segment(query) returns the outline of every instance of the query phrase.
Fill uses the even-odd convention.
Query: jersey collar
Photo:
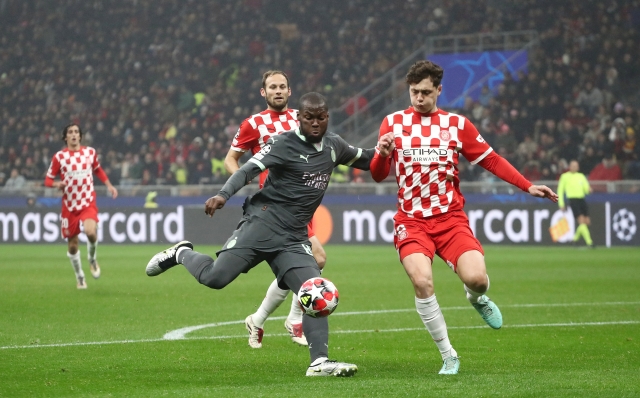
[[[321,141],[322,142],[311,144],[318,150],[316,151],[321,152],[323,150],[324,142],[324,136]],[[305,136],[301,134],[299,126],[295,131],[296,134],[302,141],[307,142],[307,140]]]

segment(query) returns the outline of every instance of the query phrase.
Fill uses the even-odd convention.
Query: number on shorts
[[[313,254],[312,250],[310,246],[305,244],[302,244],[302,246],[306,252],[308,254],[312,256],[313,256]]]

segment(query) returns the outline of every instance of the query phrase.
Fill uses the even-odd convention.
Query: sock
[[[185,250],[193,250],[185,246],[183,246],[178,249],[176,253],[176,258],[177,262],[182,264],[181,257],[180,259],[180,254]]]
[[[329,359],[326,357],[319,357],[310,364],[310,366],[315,366],[320,364],[324,362]]]
[[[573,237],[573,242],[577,242],[580,238],[582,234],[582,225],[579,225],[576,229],[576,230]]]
[[[443,360],[449,357],[457,355],[450,342],[448,337],[446,323],[443,315],[440,309],[435,295],[425,299],[415,298],[416,309],[422,320],[426,328],[429,332],[440,352]]]
[[[483,292],[482,293],[476,292],[472,290],[465,284],[464,287],[466,294],[467,299],[472,303],[477,303],[479,297],[483,295],[489,290],[490,282],[488,275],[487,276],[487,289]]]
[[[272,282],[267,291],[266,295],[257,311],[252,316],[253,321],[256,326],[260,328],[263,328],[265,321],[282,303],[286,298],[289,290],[283,290],[278,287],[278,282],[277,279]]]
[[[291,306],[289,314],[287,318],[291,323],[296,324],[300,323],[302,322],[303,312],[298,302],[298,297],[296,294],[292,294],[292,299]]]
[[[592,245],[593,243],[592,238],[591,240],[590,232],[587,225],[585,224],[580,224],[576,231],[576,234],[580,233],[580,234],[584,239],[586,244],[588,245]],[[576,240],[574,236],[574,241],[578,241]]]
[[[328,358],[328,344],[329,332],[328,319],[327,317],[321,318],[313,318],[309,316],[303,316],[302,327],[303,325],[303,331],[309,344],[310,362],[313,366],[322,362]]]
[[[90,240],[87,240],[87,242],[88,260],[91,262],[96,260],[96,250],[98,243],[97,239],[93,244]]]
[[[79,251],[72,255],[68,251],[67,256],[70,261],[76,275],[76,277],[84,277],[84,274],[82,269],[81,262],[80,251]]]

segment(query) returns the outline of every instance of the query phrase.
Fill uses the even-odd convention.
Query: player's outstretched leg
[[[185,240],[178,243],[173,246],[154,255],[148,263],[146,267],[146,274],[149,276],[156,276],[164,272],[178,264],[176,256],[178,249],[183,247],[193,249],[193,246],[191,242]]]
[[[297,294],[292,294],[292,301],[289,315],[287,317],[284,323],[284,328],[288,331],[291,338],[293,342],[302,346],[307,346],[308,343],[303,331],[302,322],[303,313],[298,302],[298,298]]]
[[[486,323],[493,329],[500,329],[503,322],[501,313],[497,305],[487,296],[483,293],[479,293],[472,290],[464,284],[464,289],[465,289],[467,298]],[[487,289],[488,291],[489,282],[487,283]],[[487,274],[487,282],[489,278]]]

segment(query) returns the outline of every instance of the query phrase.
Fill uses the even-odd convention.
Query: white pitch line
[[[77,346],[103,345],[137,343],[156,342],[172,340],[192,340],[247,338],[246,334],[240,335],[197,337],[184,337],[188,333],[206,328],[244,323],[244,320],[238,320],[186,327],[166,333],[163,338],[151,339],[106,341],[100,342],[84,342],[35,345],[12,346],[0,346],[0,349],[16,349]],[[580,326],[622,325],[629,324],[639,324],[640,321],[630,321],[604,322],[534,324],[510,325],[502,326],[506,328],[549,327]],[[545,304],[523,304],[501,305],[502,308],[524,308],[547,307],[563,307],[597,305],[638,305],[640,302],[604,302],[600,303],[567,303]],[[416,311],[412,309],[401,309],[343,312],[332,314],[332,317],[339,316],[410,312]],[[334,334],[368,333],[375,332],[398,332],[424,330],[424,328],[403,328],[403,329],[363,330],[335,330],[330,333]],[[488,328],[484,326],[448,326],[448,329],[475,329]],[[454,307],[443,307],[442,310],[467,310],[473,308],[469,306],[458,306]],[[270,321],[283,320],[285,316],[270,317]],[[265,334],[265,336],[289,336],[288,332],[281,334]]]
[[[191,326],[174,330],[166,333],[163,338],[169,340],[178,340],[185,339],[186,334],[202,329],[227,325],[238,324],[244,323],[244,319],[237,321],[232,321],[206,324]],[[548,307],[564,307],[598,305],[640,305],[640,302],[606,302],[602,303],[567,303],[545,304],[523,304],[501,305],[500,308],[525,308]],[[416,312],[414,307],[409,309],[400,309],[378,310],[363,311],[341,312],[332,314],[332,317],[354,315],[362,315],[410,312]],[[457,310],[470,310],[474,308],[470,306],[457,306],[453,307],[444,307],[440,309],[444,311]],[[269,321],[284,320],[287,316],[280,316],[276,317],[271,317],[267,319]]]
[[[158,342],[165,342],[173,340],[161,338],[157,339],[124,340],[114,341],[92,342],[66,343],[39,345],[13,346],[6,346],[0,347],[0,349],[16,349],[39,348],[62,347],[100,345]],[[557,323],[533,324],[526,324],[504,325],[502,329],[521,328],[552,327],[573,327],[596,326],[640,324],[639,320],[630,320],[626,321],[596,322],[579,322]],[[424,327],[418,328],[369,329],[359,330],[337,330],[331,331],[331,334],[347,334],[370,333],[391,333],[415,331],[424,331]],[[240,335],[213,336],[191,337],[186,337],[178,341],[193,340],[214,340],[248,338],[245,333]],[[489,327],[485,325],[479,326],[449,326],[448,329],[488,329]],[[289,333],[279,333],[277,334],[265,334],[264,337],[289,337]],[[237,322],[229,322],[228,324],[245,322],[239,321]]]

